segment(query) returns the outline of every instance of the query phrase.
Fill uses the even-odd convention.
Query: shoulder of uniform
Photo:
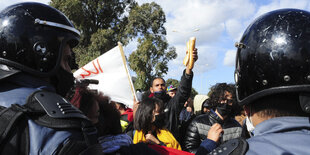
[[[248,144],[245,139],[241,138],[237,138],[228,141],[222,144],[215,149],[211,152],[208,154],[215,155],[243,155],[247,152],[248,148]]]
[[[78,118],[87,119],[87,118],[79,109],[75,107],[63,97],[53,92],[43,91],[40,90],[33,93],[28,99],[28,101],[30,100],[33,102],[38,102],[44,110],[50,117],[55,118]],[[28,103],[30,102],[26,103],[29,105]]]

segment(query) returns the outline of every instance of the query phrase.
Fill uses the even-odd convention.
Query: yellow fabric
[[[121,128],[122,128],[122,132],[124,132],[128,125],[128,122],[124,121],[125,120],[120,120]]]
[[[160,141],[164,143],[167,147],[176,149],[181,150],[182,150],[180,145],[176,139],[174,137],[168,130],[164,129],[160,129],[157,133],[157,136]],[[146,142],[145,136],[144,135],[142,131],[138,131],[136,130],[134,135],[133,142],[135,144],[141,142]]]

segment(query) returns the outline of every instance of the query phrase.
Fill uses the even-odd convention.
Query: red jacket
[[[120,115],[122,116],[126,116],[127,114],[127,120],[123,120],[125,121],[129,120],[127,121],[132,122],[133,120],[133,110],[131,108],[127,108],[123,114]],[[125,117],[120,117],[123,118]]]

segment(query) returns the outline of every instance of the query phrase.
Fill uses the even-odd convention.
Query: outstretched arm
[[[185,75],[183,72],[183,76],[181,78],[179,87],[176,93],[175,97],[172,98],[173,101],[174,99],[173,103],[178,103],[174,106],[177,106],[179,110],[183,108],[183,105],[187,100],[190,95],[192,86],[192,81],[193,75],[192,68],[188,65],[187,64],[185,71]],[[198,59],[198,54],[197,49],[196,47],[193,51],[192,57],[193,57],[195,63]]]

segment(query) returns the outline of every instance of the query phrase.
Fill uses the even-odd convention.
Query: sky
[[[234,83],[234,72],[236,48],[234,46],[235,42],[239,41],[244,31],[253,20],[264,13],[277,9],[286,8],[296,8],[310,11],[310,0],[176,0],[136,0],[139,4],[155,2],[161,6],[166,15],[166,21],[165,26],[167,33],[166,37],[170,46],[174,46],[178,55],[177,59],[171,60],[168,64],[169,70],[164,79],[172,78],[179,80],[185,67],[182,62],[185,56],[186,44],[190,37],[196,37],[196,47],[198,50],[198,59],[195,64],[194,69],[193,88],[200,94],[207,94],[210,87],[217,83],[223,82],[230,83]],[[0,10],[4,9],[5,7],[18,2],[33,1],[39,2],[47,4],[50,0],[0,0]],[[137,43],[133,41],[124,48],[126,57],[136,49]]]

